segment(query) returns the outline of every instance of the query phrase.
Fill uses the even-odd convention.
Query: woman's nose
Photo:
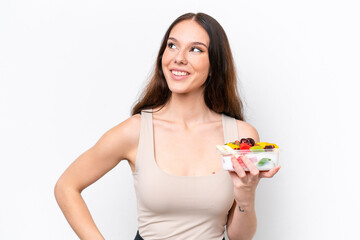
[[[176,55],[175,58],[175,63],[182,64],[187,64],[186,54],[185,50],[179,50]]]

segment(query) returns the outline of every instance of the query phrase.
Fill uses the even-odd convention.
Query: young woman
[[[251,239],[255,233],[257,224],[254,206],[256,187],[261,177],[272,178],[281,167],[276,167],[266,172],[260,172],[248,158],[243,160],[250,172],[245,172],[237,161],[233,161],[235,172],[223,171],[215,145],[243,138],[252,138],[259,142],[257,130],[243,120],[243,111],[236,85],[236,75],[230,48],[225,32],[216,20],[203,13],[189,13],[181,16],[172,23],[165,35],[158,55],[154,74],[140,99],[133,109],[131,117],[105,133],[95,145],[81,155],[70,165],[59,179],[55,187],[55,195],[59,205],[70,225],[81,239],[104,239],[94,222],[81,195],[81,191],[96,181],[113,168],[123,159],[127,160],[133,173],[137,202],[139,230],[135,239],[177,240],[186,239],[220,240],[224,238],[225,225],[229,240]]]

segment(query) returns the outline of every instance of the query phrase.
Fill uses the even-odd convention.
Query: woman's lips
[[[187,71],[175,70],[170,70],[171,77],[175,80],[182,80],[188,77],[189,75],[190,77],[190,73],[186,72]]]

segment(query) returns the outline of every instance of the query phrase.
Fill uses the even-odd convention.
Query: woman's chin
[[[185,94],[189,92],[189,89],[184,87],[185,86],[180,86],[168,85],[169,89],[170,90],[172,94]]]

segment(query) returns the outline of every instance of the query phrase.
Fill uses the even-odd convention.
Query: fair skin
[[[155,109],[153,114],[155,153],[156,162],[160,169],[172,175],[189,176],[203,176],[212,174],[221,170],[221,162],[214,146],[224,142],[221,115],[210,110],[206,105],[203,98],[204,84],[208,76],[210,68],[208,50],[210,40],[205,30],[194,21],[186,20],[177,24],[170,33],[168,44],[162,59],[162,66],[165,77],[172,94],[168,103],[161,110]],[[103,135],[95,145],[80,156],[70,165],[59,179],[55,187],[55,193],[56,199],[67,220],[80,239],[104,239],[94,222],[81,194],[84,189],[99,179],[118,164],[123,159],[127,160],[132,170],[134,170],[140,131],[140,117],[138,113],[111,129]],[[237,162],[233,161],[235,172],[228,172],[234,184],[234,204],[228,215],[227,230],[230,240],[245,239],[251,239],[256,231],[256,217],[254,208],[255,190],[261,177],[271,178],[279,170],[279,166],[267,172],[259,172],[250,160],[243,159],[250,172],[244,172]],[[247,123],[237,120],[239,138],[251,137],[259,141],[257,130]],[[206,141],[206,144],[198,144]],[[168,156],[172,156],[170,162]],[[238,209],[239,205],[243,212]]]

